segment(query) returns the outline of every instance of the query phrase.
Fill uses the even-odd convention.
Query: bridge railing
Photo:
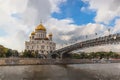
[[[81,49],[94,46],[104,45],[109,44],[113,44],[120,43],[120,33],[116,33],[118,34],[113,34],[106,36],[100,37],[93,39],[80,42],[78,42],[76,43],[65,47],[57,50],[52,53],[60,53],[64,51],[65,52],[69,52],[79,49]]]

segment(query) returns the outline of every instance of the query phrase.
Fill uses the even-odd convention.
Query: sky
[[[43,24],[47,29],[48,33],[53,33],[53,39],[57,44],[57,48],[61,48],[62,46],[66,46],[71,44],[77,42],[89,39],[91,39],[102,36],[109,35],[108,29],[111,29],[110,34],[119,33],[120,31],[120,0],[12,0],[14,1],[8,0],[0,0],[0,44],[12,49],[15,49],[19,51],[23,51],[24,49],[24,41],[29,40],[29,36],[36,26],[40,24],[41,20]],[[102,46],[86,49],[85,50],[85,51],[106,50],[111,50],[120,52],[120,46],[118,45],[105,45],[107,46]],[[86,39],[86,35],[88,36],[87,39]],[[94,34],[97,33],[97,35]]]

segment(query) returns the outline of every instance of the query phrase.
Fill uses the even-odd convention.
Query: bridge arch
[[[54,54],[57,54],[59,56],[63,56],[63,54],[69,53],[75,50],[86,48],[97,46],[102,45],[113,44],[120,43],[120,34],[114,34],[106,36],[105,36],[93,39],[80,42],[76,43],[72,45],[67,46],[63,48],[56,50],[49,54],[50,56]]]

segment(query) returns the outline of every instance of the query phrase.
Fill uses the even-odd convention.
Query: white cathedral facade
[[[30,40],[29,41],[25,41],[25,50],[36,51],[39,53],[37,54],[42,54],[47,55],[49,53],[53,52],[56,48],[56,43],[52,41],[52,35],[53,37],[52,33],[47,36],[47,32],[45,27],[41,24],[39,24],[31,34],[30,36]]]

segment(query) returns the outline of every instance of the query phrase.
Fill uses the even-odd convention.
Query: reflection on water
[[[120,65],[119,63],[115,63],[113,64],[81,64],[77,65],[79,64],[69,65],[44,65],[28,66],[1,66],[0,69],[0,80],[120,80]]]

